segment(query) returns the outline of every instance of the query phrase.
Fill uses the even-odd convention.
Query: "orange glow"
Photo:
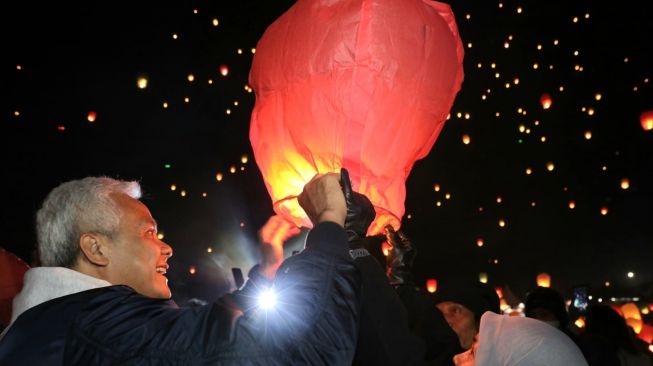
[[[576,203],[574,201],[570,201],[569,203],[569,207],[570,209],[574,209],[576,207]]]
[[[471,141],[471,139],[469,135],[468,134],[464,134],[462,138],[463,143],[466,145],[468,145]]]
[[[435,293],[437,290],[437,281],[438,280],[430,278],[432,279],[427,279],[426,284],[427,291],[430,293]]]
[[[484,240],[482,238],[478,238],[480,239],[477,239],[476,243],[478,247],[482,247],[484,244]]]
[[[653,110],[649,111],[647,111],[642,113],[640,117],[641,126],[645,131],[649,131],[653,130]]]
[[[194,266],[190,266],[189,271],[190,274],[193,275],[196,273],[196,267]]]
[[[221,75],[225,77],[229,74],[229,70],[228,66],[224,65],[221,65],[219,69]]]
[[[310,7],[299,1],[292,8],[273,23],[258,42],[249,75],[250,84],[256,93],[255,105],[251,114],[250,137],[254,158],[260,170],[275,211],[296,225],[308,227],[312,225],[296,200],[303,188],[316,174],[339,173],[341,168],[348,169],[354,190],[367,196],[375,207],[377,217],[368,230],[368,235],[381,234],[386,223],[398,230],[405,213],[406,181],[415,162],[429,154],[441,131],[463,79],[462,63],[464,48],[449,6],[435,2],[415,2],[415,6],[398,7],[386,5],[393,2],[379,3],[374,12],[367,14],[358,9],[331,6],[319,2]],[[323,15],[328,10],[334,27],[315,27],[314,20]],[[379,28],[371,32],[364,24],[378,21],[367,16],[401,26]],[[428,40],[420,35],[425,26],[430,30]],[[330,37],[335,34],[358,34],[357,37]],[[417,45],[422,53],[420,57],[413,57]],[[370,69],[369,60],[374,60],[375,67]],[[410,114],[405,108],[410,105]]]
[[[546,166],[546,169],[549,171],[553,171],[555,168],[555,166],[553,162],[548,162]]]
[[[501,298],[500,301],[500,310],[503,312],[508,311],[506,310],[510,309],[510,306],[509,306],[504,298]]]
[[[543,109],[549,109],[552,104],[552,99],[550,95],[546,93],[543,93],[540,99],[541,106],[542,104]]]
[[[626,190],[629,189],[630,185],[629,179],[625,178],[624,177],[621,181],[620,185],[622,189]]]
[[[384,241],[381,246],[382,252],[384,256],[388,256],[390,251],[392,248],[392,246],[388,243]]]
[[[582,328],[581,329],[585,327],[585,318],[582,316],[578,318],[574,323],[578,328]]]
[[[602,207],[600,211],[602,213],[600,214],[604,216],[608,214],[608,208],[606,207]]]
[[[629,326],[634,330],[636,334],[639,334],[642,330],[643,323],[642,319],[628,318],[626,318],[626,322],[628,326]]]
[[[637,319],[641,320],[641,314],[639,309],[635,303],[630,302],[630,303],[623,304],[620,308],[622,313],[622,316],[626,319],[630,318]]]
[[[273,215],[262,228],[260,232],[260,236],[262,241],[270,244],[274,247],[283,249],[283,243],[291,237],[295,235],[299,234],[300,230],[297,226],[281,217],[283,216]]]
[[[652,326],[648,324],[642,324],[642,326],[640,332],[638,333],[638,337],[648,343],[653,343],[653,326]],[[653,348],[649,348],[652,352],[653,352]]]
[[[536,281],[538,286],[543,287],[550,287],[551,283],[551,278],[549,274],[547,273],[541,273],[537,276]]]
[[[498,287],[495,287],[495,292],[496,292],[498,297],[501,299],[503,299],[503,291],[501,287],[500,286],[496,286]]]
[[[87,120],[90,122],[94,122],[95,121],[97,116],[96,112],[92,111],[90,112],[89,112],[87,116]]]

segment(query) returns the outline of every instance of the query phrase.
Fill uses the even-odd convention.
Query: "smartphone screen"
[[[583,314],[587,308],[589,304],[588,295],[588,290],[586,286],[576,286],[573,291],[573,301],[572,303],[573,307],[580,311]]]

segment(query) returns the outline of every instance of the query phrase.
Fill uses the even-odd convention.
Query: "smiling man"
[[[273,284],[284,307],[280,313],[242,306],[253,303],[246,296],[257,292],[256,271],[243,289],[206,306],[184,309],[170,301],[171,293],[165,276],[173,249],[158,238],[156,222],[145,205],[138,200],[141,194],[138,183],[102,177],[90,177],[61,184],[50,193],[37,214],[38,247],[43,267],[33,268],[26,273],[23,290],[15,299],[11,325],[0,342],[0,365],[185,364],[350,364],[355,350],[357,329],[359,276],[352,263],[343,226],[347,209],[337,174],[328,174],[315,178],[307,184],[298,200],[315,225],[307,238],[305,251],[284,261]]]

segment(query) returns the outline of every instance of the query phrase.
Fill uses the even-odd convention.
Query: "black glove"
[[[341,168],[341,183],[347,207],[347,212],[344,226],[348,239],[351,248],[360,248],[362,245],[362,241],[365,237],[368,229],[375,217],[375,210],[370,200],[364,195],[353,191],[347,169]]]
[[[411,270],[416,254],[416,250],[409,239],[405,235],[402,231],[395,232],[394,228],[388,224],[385,228],[387,242],[392,248],[386,258],[387,267],[386,272],[388,279],[392,285],[398,285],[412,283],[412,277]]]

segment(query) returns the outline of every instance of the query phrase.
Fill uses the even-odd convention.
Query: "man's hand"
[[[335,173],[330,173],[323,175],[317,175],[309,182],[305,185],[303,190],[298,199],[299,204],[304,210],[313,224],[316,225],[322,222],[330,221],[344,227],[347,210],[344,195],[339,182],[339,175]]]
[[[395,231],[391,225],[387,225],[385,228],[386,239],[389,245],[392,247],[386,259],[387,267],[387,275],[389,280],[392,285],[398,285],[412,282],[411,269],[416,255],[416,251],[410,240],[405,235],[402,231],[395,232]]]
[[[343,168],[341,171],[341,184],[344,194],[347,207],[347,213],[344,227],[349,241],[350,247],[357,247],[362,245],[362,241],[366,236],[367,230],[375,218],[375,210],[373,205],[369,199],[364,195],[353,191],[347,170]]]

